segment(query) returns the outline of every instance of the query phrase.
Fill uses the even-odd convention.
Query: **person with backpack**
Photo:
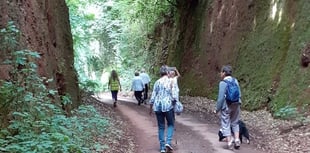
[[[226,65],[222,67],[220,74],[221,79],[222,79],[219,84],[219,90],[216,107],[215,113],[216,113],[220,112],[221,126],[221,127],[223,134],[227,139],[227,143],[228,149],[232,149],[234,144],[236,149],[239,149],[241,143],[239,137],[239,126],[238,122],[240,118],[241,93],[239,84],[237,79],[233,77],[232,76],[232,67],[228,65]],[[234,134],[234,136],[232,136],[232,135],[232,130]]]
[[[150,100],[150,108],[149,113],[151,116],[153,112],[155,112],[157,121],[158,129],[158,136],[160,145],[160,149],[159,147],[161,153],[170,152],[173,150],[172,145],[172,141],[174,133],[174,121],[175,123],[174,115],[174,111],[172,101],[173,101],[177,98],[176,95],[177,95],[176,90],[173,90],[171,82],[171,80],[168,76],[168,67],[165,65],[160,68],[160,73],[161,77],[154,84],[153,89]],[[167,132],[165,135],[165,128],[167,122]]]
[[[111,73],[110,78],[109,76],[108,89],[110,89],[112,96],[113,102],[113,106],[116,107],[118,91],[121,90],[121,86],[119,78],[117,72],[114,70],[112,70]]]

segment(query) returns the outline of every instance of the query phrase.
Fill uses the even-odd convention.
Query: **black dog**
[[[243,121],[239,120],[238,122],[239,126],[239,138],[241,143],[243,142],[242,138],[244,137],[246,138],[246,142],[249,144],[250,142],[249,133],[247,128],[246,127],[245,123]],[[223,134],[221,130],[221,128],[218,133],[219,139],[219,141],[223,141],[226,140],[226,136],[223,136]],[[233,135],[233,132],[232,133]]]

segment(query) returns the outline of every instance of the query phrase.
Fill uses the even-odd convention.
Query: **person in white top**
[[[174,87],[178,94],[177,95],[177,99],[175,100],[179,101],[179,91],[178,82],[178,78],[181,76],[179,72],[176,68],[177,67],[169,67],[169,78],[173,79],[172,80],[173,85],[174,84],[173,88]]]
[[[140,75],[140,76],[142,80],[144,85],[144,88],[143,97],[144,102],[145,104],[148,97],[148,93],[150,81],[150,77],[149,76],[146,72],[145,69],[142,69]]]

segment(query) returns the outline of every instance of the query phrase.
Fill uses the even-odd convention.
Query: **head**
[[[171,71],[169,71],[169,77],[171,77],[172,78],[176,76],[176,72],[173,70]]]
[[[223,78],[227,76],[231,76],[232,74],[232,67],[229,65],[224,65],[221,70],[220,76],[222,77],[220,78]]]
[[[141,70],[141,73],[145,73],[145,69],[143,67]]]
[[[162,65],[164,66],[161,66],[160,71],[159,71],[161,76],[169,75],[168,74],[168,69],[166,65]]]
[[[116,79],[118,76],[116,71],[114,70],[112,70],[111,73],[111,77],[114,79]]]
[[[139,72],[135,72],[135,76],[139,76]]]

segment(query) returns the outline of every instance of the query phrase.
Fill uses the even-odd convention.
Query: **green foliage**
[[[286,106],[278,110],[275,114],[276,117],[284,118],[285,119],[289,119],[296,118],[298,114],[297,109],[296,107],[290,106]]]
[[[19,32],[18,28],[15,25],[13,21],[9,21],[6,27],[2,29],[0,29],[0,45],[3,51],[13,50],[17,47],[17,43]]]
[[[71,26],[74,40],[75,58],[75,66],[78,72],[80,84],[83,88],[87,88],[93,90],[97,90],[99,89],[106,90],[102,87],[108,86],[100,81],[103,73],[108,72],[112,69],[116,69],[121,70],[119,74],[131,74],[129,75],[122,75],[123,79],[120,80],[131,80],[133,72],[142,68],[142,67],[147,69],[152,65],[152,60],[154,57],[151,56],[150,51],[146,50],[149,44],[149,40],[148,35],[153,33],[156,23],[161,22],[163,16],[170,13],[171,4],[164,0],[159,1],[129,0],[112,1],[104,0],[94,0],[90,1],[82,0],[66,0],[68,7],[69,5]],[[88,83],[94,81],[98,83],[100,88],[87,87],[87,85],[93,85]],[[124,90],[126,86],[128,88],[129,83],[124,81]]]
[[[79,84],[81,88],[85,91],[89,91],[87,92],[94,91],[98,91],[100,88],[100,83],[99,85],[98,81],[89,80],[85,80],[85,81],[80,82],[80,84]]]
[[[72,117],[67,117],[62,109],[60,104],[53,102],[53,98],[57,98],[57,91],[47,89],[43,82],[44,78],[40,78],[37,74],[35,60],[39,57],[38,53],[26,50],[13,52],[11,60],[6,62],[11,64],[15,68],[11,73],[13,77],[8,81],[2,81],[0,89],[0,104],[3,110],[10,110],[5,113],[10,120],[8,127],[0,131],[0,152],[18,153],[23,152],[28,153],[32,152],[49,153],[59,152],[66,153],[89,152],[93,150],[98,149],[98,145],[95,141],[95,137],[99,137],[105,133],[105,130],[109,124],[108,120],[100,116],[92,106],[81,106],[76,110],[71,111]],[[64,105],[71,102],[69,94],[61,98]]]

